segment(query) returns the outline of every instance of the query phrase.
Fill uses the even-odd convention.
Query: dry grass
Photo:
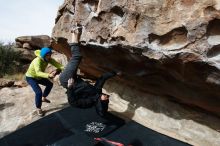
[[[22,73],[18,73],[16,74],[11,75],[5,74],[7,75],[3,76],[3,78],[17,81],[20,80],[25,80],[24,76],[25,77],[26,76]]]

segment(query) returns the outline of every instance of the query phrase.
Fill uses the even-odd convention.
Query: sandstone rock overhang
[[[129,1],[125,0],[116,1],[102,0],[68,0],[60,7],[53,32],[53,36],[70,38],[70,30],[74,25],[77,22],[84,26],[81,40],[84,44],[82,50],[84,57],[83,61],[80,67],[83,72],[90,76],[96,77],[102,72],[114,69],[119,69],[124,72],[124,76],[121,80],[127,84],[143,91],[166,96],[178,101],[207,110],[219,116],[220,114],[220,82],[219,78],[220,74],[220,59],[219,55],[220,51],[220,12],[219,1],[215,0],[211,1],[207,0],[202,0],[198,1],[192,0],[179,0],[139,1],[133,0]]]

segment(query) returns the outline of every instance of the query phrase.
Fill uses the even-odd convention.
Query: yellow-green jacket
[[[58,69],[63,70],[64,68],[64,66],[56,61],[55,59],[51,58],[49,62],[44,61],[43,58],[40,57],[40,50],[37,50],[34,52],[37,57],[32,61],[25,75],[28,77],[37,78],[35,79],[44,78],[49,78],[49,73],[46,73],[44,72],[48,64],[49,63],[54,66]]]

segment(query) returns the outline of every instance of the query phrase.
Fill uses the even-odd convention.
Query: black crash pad
[[[97,115],[94,108],[82,109],[67,107],[67,108],[44,117],[36,121],[31,124],[20,129],[0,139],[0,146],[111,146],[105,142],[95,141],[94,138],[103,138],[107,140],[124,144],[123,146],[183,146],[189,146],[187,144],[164,135],[147,128],[133,121],[127,123],[123,120],[109,113],[103,118]]]
[[[52,115],[49,115],[49,116],[42,118],[41,119],[18,130],[0,139],[0,145],[1,143],[5,144],[2,146],[41,146],[53,143],[58,140],[68,136],[72,135],[73,133],[67,129],[65,129],[63,125],[56,116]]]
[[[78,134],[74,134],[68,137],[66,137],[52,144],[51,146],[94,146],[95,144],[94,138],[90,137],[85,134],[80,133]]]
[[[101,137],[113,132],[114,131],[125,124],[125,122],[124,120],[109,113],[103,118],[96,114],[95,108],[83,109],[69,107],[69,110],[63,110],[56,113],[55,113],[57,117],[59,117],[62,122],[67,126],[66,128],[71,130],[72,132],[77,133],[85,132],[88,136],[93,137]]]
[[[121,119],[109,113],[107,115],[104,119],[96,114],[95,108],[81,109],[68,107],[64,109],[47,116],[43,117],[37,121],[33,122],[33,123],[18,130],[0,139],[0,145],[9,146],[40,146],[51,145],[57,142],[64,143],[65,139],[68,140],[68,137],[72,136],[76,138],[77,137],[84,134],[84,140],[86,136],[90,137],[87,142],[85,140],[81,143],[90,143],[90,138],[93,142],[94,137],[100,137],[105,136],[114,131],[124,124],[124,120]],[[78,146],[78,144],[72,143],[74,144]]]
[[[112,141],[121,143],[125,145],[126,146],[130,145],[131,146],[188,146],[190,145],[167,136],[159,133],[143,126],[133,121],[131,121],[129,122],[117,130],[105,137],[105,139]],[[105,146],[105,144],[101,145],[104,146]]]

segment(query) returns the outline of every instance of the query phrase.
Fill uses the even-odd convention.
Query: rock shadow
[[[0,104],[0,111],[3,110],[7,108],[15,105],[14,103],[2,103],[4,104]]]

